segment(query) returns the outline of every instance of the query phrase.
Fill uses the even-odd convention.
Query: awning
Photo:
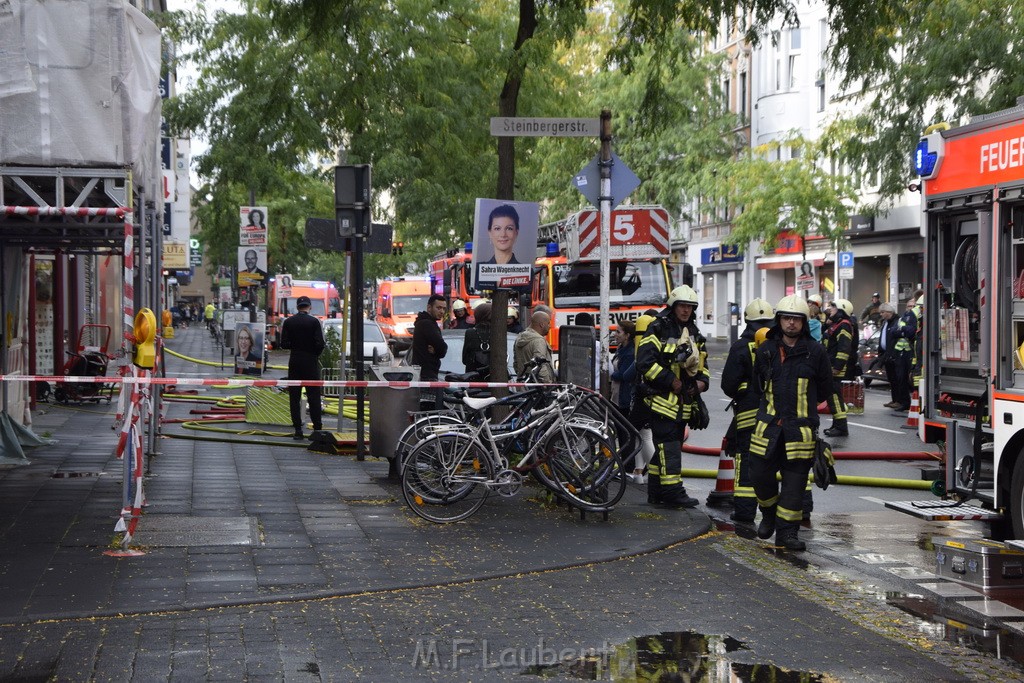
[[[708,264],[697,268],[697,272],[704,273],[743,271],[743,261],[735,261],[733,262],[724,262]]]
[[[788,268],[795,269],[805,260],[811,261],[816,267],[822,267],[826,262],[826,255],[833,256],[827,261],[831,263],[834,259],[834,255],[827,251],[808,251],[805,256],[799,253],[793,254],[776,254],[760,256],[756,258],[756,264],[759,269],[784,269]]]

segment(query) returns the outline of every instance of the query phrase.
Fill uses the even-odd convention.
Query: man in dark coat
[[[282,325],[281,336],[281,347],[291,351],[288,366],[288,380],[321,380],[319,358],[325,347],[325,342],[320,321],[309,314],[311,300],[306,296],[300,296],[295,303],[298,313],[287,318]],[[301,408],[302,386],[289,387],[290,409],[291,419],[295,431],[293,438],[297,440],[303,439]],[[306,395],[314,432],[323,429],[322,422],[321,387],[305,386]]]
[[[427,311],[421,311],[415,319],[412,343],[412,364],[420,366],[420,379],[426,381],[437,380],[440,368],[441,359],[445,357],[448,347],[441,334],[438,322],[444,317],[447,310],[447,304],[443,296],[435,294],[429,297]]]

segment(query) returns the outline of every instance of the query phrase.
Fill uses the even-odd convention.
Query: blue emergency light
[[[558,244],[555,242],[548,242],[546,245],[546,256],[551,257],[558,256],[560,252]]]
[[[464,250],[466,254],[471,254],[473,250],[473,242],[465,242],[464,246]]]
[[[926,177],[930,176],[934,171],[938,156],[937,152],[930,152],[927,138],[922,138],[917,146],[915,156],[914,164],[915,170],[919,176]]]
[[[935,178],[938,174],[944,155],[945,141],[941,134],[941,130],[948,129],[948,124],[937,124],[928,128],[916,147],[913,164],[915,172],[923,179],[927,180]]]

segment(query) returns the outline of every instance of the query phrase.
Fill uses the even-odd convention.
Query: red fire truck
[[[974,118],[969,124],[951,129],[943,124],[928,130],[917,148],[915,162],[921,181],[925,252],[923,378],[920,388],[923,435],[926,441],[943,441],[945,453],[945,501],[894,504],[888,506],[928,519],[991,520],[995,535],[1024,540],[1024,107]]]

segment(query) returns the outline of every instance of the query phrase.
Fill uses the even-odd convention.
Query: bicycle
[[[534,409],[497,425],[497,432],[491,428],[491,421],[481,415],[487,408],[520,397],[463,399],[464,403],[476,415],[475,423],[454,425],[442,433],[431,434],[417,444],[409,454],[402,469],[403,498],[416,515],[436,523],[456,522],[468,518],[481,507],[492,490],[505,497],[515,496],[521,488],[524,473],[529,472],[558,496],[581,511],[608,513],[621,498],[626,487],[621,461],[609,441],[589,422],[573,421],[574,406],[566,404],[572,392],[566,386],[545,406]],[[516,444],[523,446],[527,434],[532,442],[516,465],[509,467],[508,455]],[[530,390],[540,397],[544,389]],[[524,423],[516,423],[528,416]]]

